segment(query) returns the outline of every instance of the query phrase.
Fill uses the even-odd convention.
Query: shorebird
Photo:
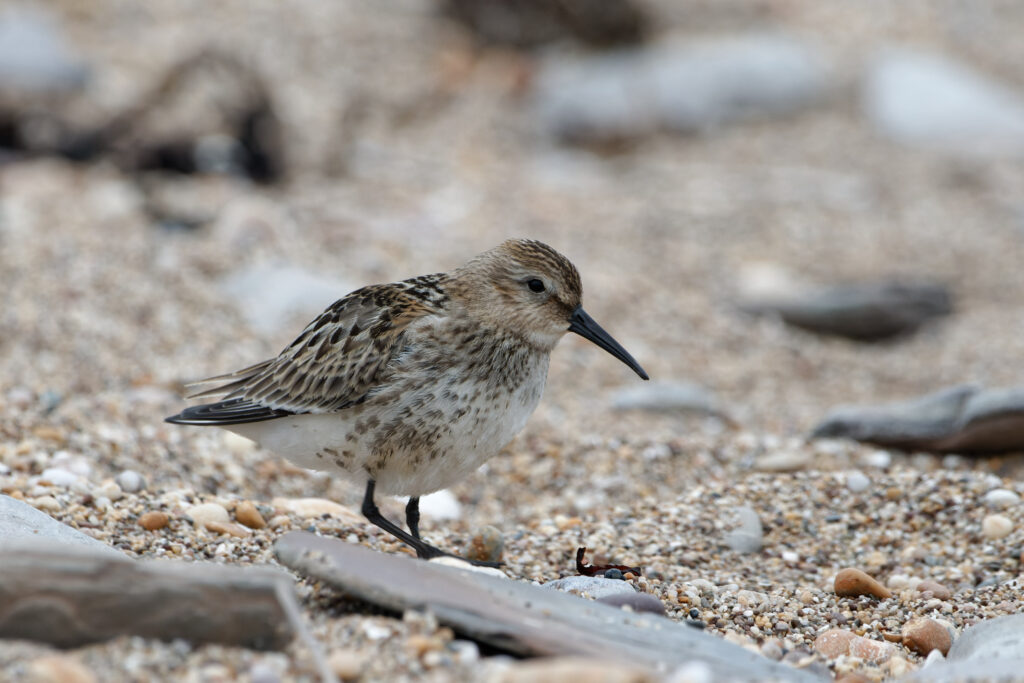
[[[248,438],[303,467],[337,472],[366,487],[361,510],[367,519],[413,548],[421,559],[450,555],[422,540],[419,530],[419,499],[423,495],[451,486],[501,450],[523,427],[543,395],[551,351],[566,332],[580,334],[623,362],[646,381],[648,376],[635,359],[582,309],[579,272],[567,258],[541,242],[516,238],[483,253],[453,271],[361,288],[334,302],[276,357],[237,371],[195,383],[217,386],[191,394],[190,398],[221,397],[215,402],[191,407],[165,420],[181,425],[220,426]],[[405,510],[408,532],[382,515],[375,502],[375,492],[410,496]]]

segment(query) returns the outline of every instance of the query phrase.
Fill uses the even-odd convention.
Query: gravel
[[[405,550],[358,515],[361,492],[330,476],[308,472],[221,431],[174,427],[161,419],[180,409],[183,383],[267,358],[288,344],[309,316],[284,310],[272,330],[262,330],[220,284],[255,267],[292,266],[355,286],[446,269],[514,234],[542,238],[571,256],[584,276],[587,309],[659,380],[703,386],[729,409],[730,422],[691,413],[614,410],[612,400],[638,380],[596,348],[567,338],[554,354],[545,399],[521,435],[504,453],[451,490],[458,517],[422,521],[426,539],[464,553],[483,526],[494,525],[503,541],[504,572],[513,580],[547,582],[574,574],[575,549],[586,545],[588,563],[644,567],[628,584],[664,604],[667,616],[759,651],[765,645],[784,662],[879,678],[918,669],[925,658],[893,640],[914,617],[947,621],[955,631],[1024,609],[1019,584],[1024,508],[986,499],[993,488],[1021,494],[1019,461],[909,453],[805,435],[833,405],[875,405],[965,383],[1001,388],[1019,383],[1019,358],[1024,357],[1021,220],[1024,168],[1008,162],[970,163],[890,144],[872,132],[850,97],[783,121],[744,124],[694,137],[657,134],[609,157],[562,149],[528,134],[530,113],[517,100],[530,60],[473,49],[418,4],[385,9],[326,3],[296,9],[268,1],[216,3],[198,13],[173,3],[148,6],[145,21],[158,29],[140,50],[137,13],[118,1],[54,4],[70,40],[98,77],[75,114],[103,120],[144,92],[187,45],[215,44],[256,64],[280,104],[293,178],[273,188],[212,177],[150,178],[167,192],[213,210],[214,220],[193,230],[170,231],[149,215],[140,185],[108,165],[79,165],[41,158],[0,165],[0,264],[7,302],[0,316],[0,491],[127,555],[239,564],[273,562],[271,544],[287,529],[311,529],[388,553]],[[900,342],[866,345],[817,337],[733,310],[738,272],[755,263],[777,264],[811,282],[942,278],[956,295],[957,313]],[[473,650],[428,616],[384,614],[312,581],[298,583],[305,617],[338,671],[360,672],[369,679],[479,680],[511,671],[517,664]],[[101,680],[268,677],[313,681],[312,658],[298,641],[280,654],[123,637],[63,654]],[[925,49],[951,49],[938,26],[960,25],[947,5],[899,5],[880,23],[858,3],[829,8],[799,0],[774,17],[800,39],[829,35],[839,83],[850,82],[892,30]],[[996,19],[980,13],[951,42],[1009,82],[1023,83],[1019,7]],[[665,30],[683,35],[715,20],[742,26],[765,10],[743,2],[683,17],[664,2]],[[893,598],[838,597],[832,579],[843,568],[858,568],[891,588]],[[0,641],[0,669],[25,679],[33,662],[59,654],[43,646]],[[853,633],[872,658],[826,657],[814,650],[815,639],[832,629]],[[726,545],[742,507],[757,511],[762,547],[744,555]],[[192,524],[189,509],[216,505],[216,518]],[[951,597],[914,589],[927,579],[950,589]],[[401,520],[402,501],[383,499],[383,514]],[[148,512],[166,514],[166,525],[139,523]],[[857,470],[870,481],[865,489],[848,485]],[[123,477],[130,469],[145,479],[137,489]]]

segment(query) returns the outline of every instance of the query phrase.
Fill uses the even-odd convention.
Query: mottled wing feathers
[[[193,397],[225,396],[221,402],[187,409],[167,421],[186,424],[222,425],[271,419],[290,414],[334,412],[360,402],[376,386],[384,371],[404,345],[405,332],[413,321],[441,311],[448,298],[441,287],[443,275],[430,275],[395,283],[362,288],[335,302],[307,326],[303,331],[277,358],[202,382],[226,382],[220,386],[198,393]]]

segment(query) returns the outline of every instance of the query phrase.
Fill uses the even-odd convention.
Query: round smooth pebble
[[[261,529],[266,527],[266,522],[256,506],[251,501],[244,501],[235,508],[235,518],[241,524],[251,529]]]
[[[1003,515],[993,514],[985,517],[982,522],[982,534],[987,538],[993,540],[1001,539],[1010,534],[1013,529],[1013,524],[1011,520]]]
[[[849,473],[846,477],[846,485],[847,489],[854,493],[859,493],[868,489],[871,483],[869,478],[866,475],[859,471],[856,470]]]
[[[206,527],[209,523],[214,522],[227,523],[231,521],[227,511],[223,506],[216,503],[204,503],[192,507],[187,510],[186,514],[192,521],[196,527]]]
[[[850,645],[853,639],[857,637],[855,633],[837,628],[832,628],[817,636],[813,643],[813,648],[828,659],[835,659],[848,653]]]
[[[991,490],[985,494],[984,499],[985,504],[990,507],[996,509],[1002,509],[1020,503],[1020,497],[1013,491],[1003,488],[997,488]]]
[[[939,650],[943,655],[947,654],[952,644],[952,638],[948,630],[936,621],[929,618],[916,618],[907,623],[902,630],[902,643],[908,649],[924,657],[934,650]]]
[[[69,488],[79,480],[79,476],[69,471],[62,468],[46,468],[39,477],[40,483],[45,482],[58,487],[65,488]]]
[[[124,492],[131,493],[136,493],[146,488],[145,479],[137,472],[133,470],[126,470],[115,476],[115,481]]]
[[[924,580],[918,584],[916,590],[920,593],[931,592],[934,597],[943,600],[948,600],[952,598],[952,591],[944,585],[932,580]]]
[[[69,655],[57,654],[59,655],[46,655],[34,660],[28,665],[29,679],[38,683],[94,683],[98,680],[89,668],[75,658]]]
[[[273,507],[280,511],[285,511],[306,519],[327,515],[333,518],[363,523],[364,519],[349,508],[336,502],[320,498],[299,498],[293,499],[275,498],[272,502]]]
[[[880,663],[889,659],[895,652],[895,648],[891,643],[874,640],[860,636],[856,636],[851,640],[848,654],[852,657],[857,657],[871,663]]]
[[[339,679],[346,680],[352,680],[359,677],[369,658],[368,654],[354,650],[336,650],[329,655],[327,659],[328,666],[331,670]]]
[[[861,570],[853,568],[847,568],[840,571],[834,579],[834,592],[841,597],[855,597],[863,595],[870,595],[882,599],[891,598],[892,594],[885,586]]]
[[[210,521],[203,525],[207,530],[240,538],[248,537],[252,533],[250,529],[242,525],[230,522]]]
[[[166,513],[159,511],[150,511],[142,515],[138,518],[138,522],[141,527],[149,531],[155,531],[166,527],[169,522],[169,517]]]

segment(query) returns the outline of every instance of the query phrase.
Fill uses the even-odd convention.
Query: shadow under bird
[[[542,397],[552,350],[567,331],[582,335],[626,364],[645,380],[649,377],[635,359],[583,310],[581,280],[574,264],[550,247],[534,240],[509,240],[452,271],[358,289],[328,307],[277,357],[246,368],[196,383],[217,385],[195,393],[190,398],[220,397],[217,402],[190,407],[166,420],[175,424],[223,427],[252,440],[303,467],[338,472],[366,488],[361,510],[368,520],[405,542],[423,559],[449,555],[421,539],[419,528],[419,497],[452,485],[500,451],[522,428]],[[410,496],[406,509],[408,532],[383,516],[373,500],[377,489],[386,494]]]

